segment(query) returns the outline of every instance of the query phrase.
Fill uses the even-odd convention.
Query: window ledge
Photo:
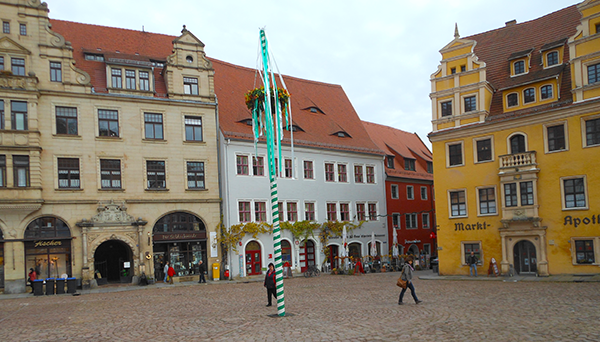
[[[185,189],[186,193],[188,191],[193,192],[204,191],[208,191],[208,189],[204,188],[187,188]]]
[[[165,139],[159,139],[143,138],[142,141],[146,143],[163,143],[165,144],[169,142]]]
[[[99,140],[116,140],[121,141],[124,140],[120,137],[101,136],[96,136],[96,139]]]
[[[82,188],[55,188],[55,191],[68,192],[68,191],[75,192],[79,192],[85,190]]]
[[[585,206],[587,207],[582,207],[568,208],[564,208],[563,206],[562,210],[564,211],[568,211],[585,210],[589,210],[589,207]]]
[[[184,140],[183,142],[184,144],[201,145],[206,145],[206,143],[207,142],[203,141]]]
[[[125,192],[125,189],[121,188],[101,188],[97,190],[103,192]]]
[[[167,188],[156,189],[152,188],[148,188],[144,189],[145,191],[152,192],[166,192],[170,190]]]
[[[79,140],[83,138],[82,137],[81,135],[65,134],[60,134],[56,133],[58,134],[53,134],[53,137],[58,138],[75,139]]]

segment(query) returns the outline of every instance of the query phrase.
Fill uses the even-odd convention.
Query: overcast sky
[[[516,19],[518,23],[531,20],[577,3],[569,0],[448,0],[378,1],[330,0],[278,1],[176,0],[166,1],[146,0],[142,1],[120,0],[47,0],[51,18],[108,26],[146,31],[179,36],[183,25],[206,45],[205,50],[208,56],[235,64],[255,68],[257,60],[259,29],[265,26],[271,50],[282,74],[300,78],[341,85],[362,120],[378,123],[418,134],[429,147],[427,136],[431,129],[430,75],[436,71],[441,57],[439,50],[453,39],[455,22],[462,37],[503,27],[507,21]]]

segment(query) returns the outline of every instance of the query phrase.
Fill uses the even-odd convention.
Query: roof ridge
[[[417,133],[407,131],[387,125],[371,122],[363,120],[362,121],[362,122],[368,124],[377,125],[382,127],[391,129],[404,133],[412,135]]]
[[[50,21],[58,21],[76,24],[79,25],[93,26],[97,27],[101,27],[118,30],[123,30],[136,32],[141,33],[146,33],[154,35],[158,35],[162,36],[171,37],[174,39],[178,37],[179,36],[175,36],[161,33],[157,33],[143,30],[145,31],[126,28],[102,25],[97,24],[83,23],[74,21],[58,19],[54,18],[49,18]]]

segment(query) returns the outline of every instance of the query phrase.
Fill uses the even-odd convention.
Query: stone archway
[[[104,242],[97,247],[94,256],[94,270],[100,274],[99,278],[102,278],[113,282],[125,280],[124,282],[130,282],[133,271],[132,266],[132,251],[130,247],[119,239],[112,239]]]
[[[97,250],[99,246],[106,242],[110,240],[117,240],[124,244],[128,246],[132,254],[131,259],[132,263],[131,268],[131,275],[137,275],[136,271],[139,265],[139,252],[134,241],[130,237],[116,234],[106,235],[97,238],[92,241],[88,250],[88,265],[90,274],[89,275],[89,279],[94,278],[94,265],[95,261],[94,257]]]

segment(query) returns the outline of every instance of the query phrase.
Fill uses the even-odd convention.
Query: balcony
[[[499,156],[499,174],[501,175],[509,173],[517,173],[525,171],[539,171],[537,168],[536,155],[536,151],[529,151],[525,152]]]

